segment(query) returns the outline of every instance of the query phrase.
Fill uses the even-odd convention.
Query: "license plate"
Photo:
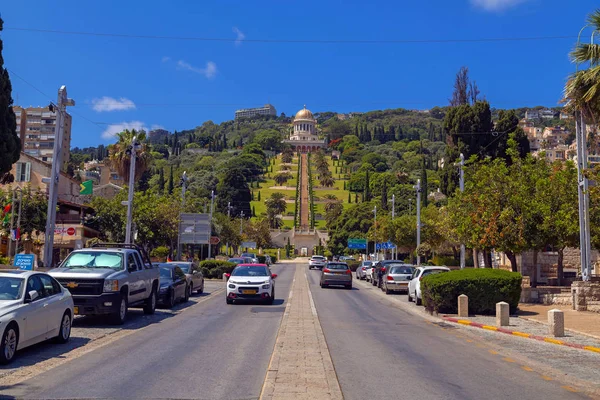
[[[79,308],[78,306],[74,306],[74,314],[77,314],[75,315],[79,314]]]
[[[256,294],[256,291],[254,290],[242,290],[242,294]]]
[[[408,284],[408,282],[398,282],[398,285],[403,286],[407,286]]]

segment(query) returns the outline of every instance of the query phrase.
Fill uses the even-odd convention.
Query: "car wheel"
[[[229,298],[226,298],[226,303],[230,305],[231,304],[233,304],[233,300]]]
[[[71,332],[72,322],[70,311],[66,310],[63,315],[61,321],[58,334],[55,339],[55,342],[60,343],[65,343],[69,340]]]
[[[184,295],[183,302],[188,302],[191,294],[192,289],[191,286],[187,285],[185,289],[185,293]]]
[[[348,284],[350,285],[347,285],[344,287],[348,290],[352,290],[352,284]]]
[[[150,315],[155,313],[157,301],[157,296],[156,289],[154,286],[149,297],[146,301],[143,309],[145,314]]]
[[[417,292],[415,290],[415,301],[416,305],[421,305],[422,303],[422,301],[418,296]]]
[[[16,323],[12,322],[14,323],[9,324],[5,330],[0,343],[0,364],[7,364],[11,362],[15,357],[18,345],[18,329]]]
[[[269,305],[272,305],[274,303],[275,297],[274,298],[275,294],[274,289],[272,289],[271,295],[269,299],[265,302]]]
[[[408,302],[412,302],[412,298],[410,292],[410,290],[408,290],[407,293]]]
[[[174,289],[171,289],[170,291],[169,298],[166,304],[168,308],[172,308],[175,304],[176,300],[175,297],[175,293]]]
[[[200,287],[200,288],[197,292],[198,294],[202,294],[204,291],[204,281],[203,279]]]
[[[391,293],[386,284],[384,290],[386,295],[389,295]]]
[[[128,307],[128,303],[126,295],[122,294],[119,303],[119,307],[118,311],[114,314],[113,315],[113,322],[117,325],[123,325],[127,317]]]

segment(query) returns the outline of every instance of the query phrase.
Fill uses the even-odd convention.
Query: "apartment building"
[[[537,110],[533,109],[531,110],[527,110],[525,113],[525,119],[527,120],[538,119],[552,119],[556,117],[557,113],[554,111],[550,109],[545,109]]]
[[[235,110],[235,119],[244,118],[248,118],[256,116],[265,115],[270,115],[277,116],[276,110],[274,106],[270,104],[267,104],[262,107],[245,109]]]
[[[547,145],[549,147],[553,147],[565,144],[565,142],[570,133],[568,130],[563,127],[546,127],[543,131],[542,136],[543,140]]]
[[[56,112],[50,111],[49,107],[35,107],[23,108],[16,105],[13,109],[17,117],[17,133],[20,135],[23,152],[28,155],[47,163],[52,163],[53,159],[55,135],[56,123]],[[64,119],[64,131],[62,143],[62,169],[65,170],[70,157],[70,147],[72,118],[67,112]]]

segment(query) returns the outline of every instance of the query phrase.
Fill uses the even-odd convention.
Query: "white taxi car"
[[[13,360],[18,350],[49,339],[54,339],[60,343],[66,343],[70,338],[74,305],[71,295],[68,290],[64,288],[53,278],[46,273],[31,271],[9,270],[0,270],[0,331],[2,335],[0,345],[0,364],[7,364]]]
[[[239,264],[230,274],[226,274],[228,279],[227,283],[226,300],[227,304],[232,304],[236,301],[243,300],[259,300],[269,304],[273,304],[275,296],[275,284],[274,280],[278,275],[272,273],[266,264]]]

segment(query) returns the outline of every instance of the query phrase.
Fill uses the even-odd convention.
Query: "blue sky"
[[[468,66],[481,91],[495,108],[558,104],[566,76],[574,69],[567,56],[576,39],[520,41],[422,43],[334,43],[246,42],[235,39],[366,41],[472,39],[561,36],[576,36],[588,16],[599,4],[593,0],[479,0],[369,1],[339,0],[294,2],[290,1],[117,1],[107,0],[100,2],[64,0],[57,2],[39,1],[26,3],[6,1],[0,9],[6,27],[3,33],[5,66],[10,69],[15,103],[24,106],[47,105],[64,83],[78,104],[70,110],[73,116],[72,147],[113,143],[111,134],[125,127],[163,127],[171,131],[193,128],[207,120],[217,122],[232,119],[235,109],[273,103],[279,112],[293,114],[305,104],[313,111],[361,111],[401,107],[421,110],[448,103],[455,73],[463,65]],[[14,28],[151,36],[223,38],[229,41],[204,41],[80,35],[25,31]],[[39,93],[19,77],[44,93]]]

